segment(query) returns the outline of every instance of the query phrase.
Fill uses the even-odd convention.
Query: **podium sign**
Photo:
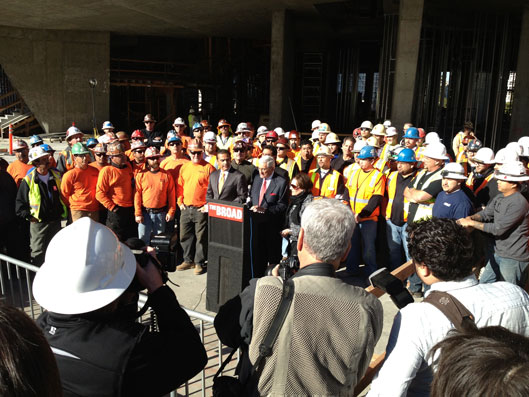
[[[219,307],[227,301],[239,294],[248,283],[251,276],[249,251],[250,245],[249,215],[246,205],[219,200],[210,200],[208,204],[208,255],[206,310],[217,312]]]

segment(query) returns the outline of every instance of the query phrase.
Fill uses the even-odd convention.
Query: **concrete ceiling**
[[[48,0],[31,2],[31,6],[26,2],[18,0],[3,0],[1,25],[26,28],[43,29],[108,31],[121,34],[191,37],[209,36],[224,37],[269,37],[271,16],[274,10],[288,9],[307,16],[316,16],[318,12],[314,6],[314,0],[150,0],[88,0],[78,1]],[[317,0],[317,4],[335,2],[337,0]]]

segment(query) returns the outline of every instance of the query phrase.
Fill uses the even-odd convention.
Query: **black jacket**
[[[51,172],[49,172],[50,176],[47,185],[40,180],[35,169],[28,175],[33,178],[34,178],[39,187],[41,202],[39,217],[42,222],[48,222],[61,220],[64,208],[60,200],[60,189]],[[21,218],[28,220],[30,219],[29,187],[25,179],[22,179],[20,185],[17,195],[16,202],[16,214]]]
[[[173,291],[164,285],[149,296],[149,301],[157,317],[160,332],[149,332],[146,326],[137,323],[128,317],[112,315],[111,318],[95,318],[89,315],[62,315],[46,312],[39,317],[37,322],[55,353],[64,390],[64,396],[161,396],[175,389],[203,369],[207,362],[205,349],[194,326],[185,312],[180,306]]]

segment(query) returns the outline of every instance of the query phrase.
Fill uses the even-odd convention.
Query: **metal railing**
[[[31,318],[35,319],[43,312],[42,307],[33,299],[31,283],[40,268],[0,253],[0,301],[25,311]],[[218,364],[209,365],[212,357],[208,353],[208,365],[196,376],[171,393],[171,396],[177,396],[177,390],[183,389],[185,396],[196,395],[206,396],[206,390],[210,388],[212,384],[211,378],[223,362],[223,345],[215,333],[206,335],[206,329],[213,329],[214,316],[183,308],[198,327],[200,338],[206,349],[207,353],[217,352]],[[141,293],[138,303],[139,308],[144,306],[148,295]],[[142,322],[148,324],[151,318],[149,312],[142,318]],[[225,372],[234,368],[231,362],[228,369],[224,369]],[[208,349],[206,345],[216,345],[216,347]],[[235,360],[239,360],[239,351]],[[207,372],[211,372],[211,376],[207,376]],[[196,387],[197,380],[200,387]]]

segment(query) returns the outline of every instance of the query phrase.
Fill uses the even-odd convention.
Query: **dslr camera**
[[[288,257],[281,260],[279,264],[278,272],[280,277],[284,280],[286,280],[290,278],[298,271],[300,267],[300,263],[297,255],[292,255]],[[276,265],[272,264],[267,268],[266,275],[272,275],[272,272]]]

